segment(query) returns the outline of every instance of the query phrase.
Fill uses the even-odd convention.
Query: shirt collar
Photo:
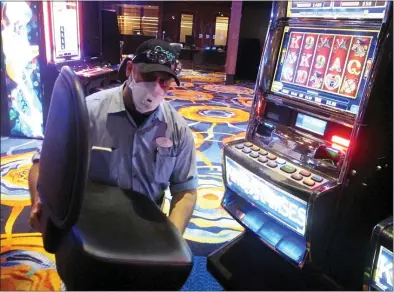
[[[117,87],[115,92],[110,98],[110,103],[107,112],[108,115],[122,112],[126,112],[126,111],[123,99],[123,91],[125,86],[127,86],[127,81],[125,81],[121,86]],[[163,122],[166,122],[164,117],[163,110],[163,103],[161,103],[155,112],[153,112],[149,119],[153,120],[157,119]]]

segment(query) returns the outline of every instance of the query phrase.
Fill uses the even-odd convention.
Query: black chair
[[[91,150],[89,135],[89,119],[82,87],[77,78],[68,66],[64,66],[55,83],[48,115],[40,160],[39,191],[42,202],[42,214],[40,218],[45,251],[55,254],[58,272],[68,290],[179,290],[187,279],[192,267],[192,254],[186,242],[174,226],[154,202],[141,194],[93,182],[88,179],[89,162]]]

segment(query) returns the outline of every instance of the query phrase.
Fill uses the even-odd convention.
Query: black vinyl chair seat
[[[178,265],[187,266],[192,264],[192,258],[189,246],[184,240],[179,240],[183,237],[176,228],[154,202],[142,194],[122,190],[115,187],[89,182],[86,189],[79,219],[73,231],[85,253],[104,261],[125,263],[139,265]]]

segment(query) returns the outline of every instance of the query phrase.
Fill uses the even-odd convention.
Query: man
[[[196,201],[197,176],[195,146],[192,134],[185,120],[172,108],[170,104],[164,101],[164,97],[173,79],[180,85],[176,73],[176,53],[169,43],[156,39],[152,39],[140,45],[133,60],[128,62],[126,72],[128,79],[122,86],[106,90],[93,94],[86,99],[90,120],[90,125],[92,148],[89,175],[90,179],[112,185],[116,185],[123,189],[131,189],[137,192],[145,194],[158,204],[162,202],[165,190],[169,185],[172,196],[169,218],[182,234],[191,217]],[[29,187],[31,195],[32,205],[29,222],[33,228],[40,230],[38,218],[41,204],[37,187],[40,151],[33,156],[33,165],[29,174]]]

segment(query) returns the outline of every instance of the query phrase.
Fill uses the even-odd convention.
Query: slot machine
[[[41,33],[39,23],[39,3],[26,1],[14,2],[9,2],[1,1],[1,8],[1,91],[1,113],[2,135],[17,137],[32,138],[43,138],[43,97],[41,57],[44,52],[40,49],[40,43]]]
[[[85,58],[83,42],[83,21],[92,21],[92,19],[83,19],[82,9],[89,9],[90,2],[72,1],[42,1],[43,27],[43,32],[45,41],[46,62],[47,64],[45,72],[45,96],[46,100],[45,105],[49,105],[49,102],[53,88],[54,83],[63,65],[68,65],[80,78],[86,94],[90,94],[92,89],[103,85],[104,80],[111,80],[115,81],[117,77],[117,72],[119,64],[102,64],[95,59]],[[99,26],[99,18],[97,14],[97,26]],[[46,118],[46,111],[44,115]]]
[[[365,286],[364,290],[371,291],[393,291],[393,277],[394,273],[393,264],[393,219],[391,216],[374,227],[372,234],[370,243],[371,253],[368,259],[365,274]]]
[[[392,100],[392,3],[381,1],[282,1],[273,3],[270,22],[256,84],[254,101],[245,139],[228,143],[223,150],[223,176],[225,191],[221,206],[246,229],[243,233],[208,257],[207,268],[225,288],[233,290],[301,290],[342,289],[361,290],[363,282],[364,263],[370,232],[374,224],[392,213]]]

